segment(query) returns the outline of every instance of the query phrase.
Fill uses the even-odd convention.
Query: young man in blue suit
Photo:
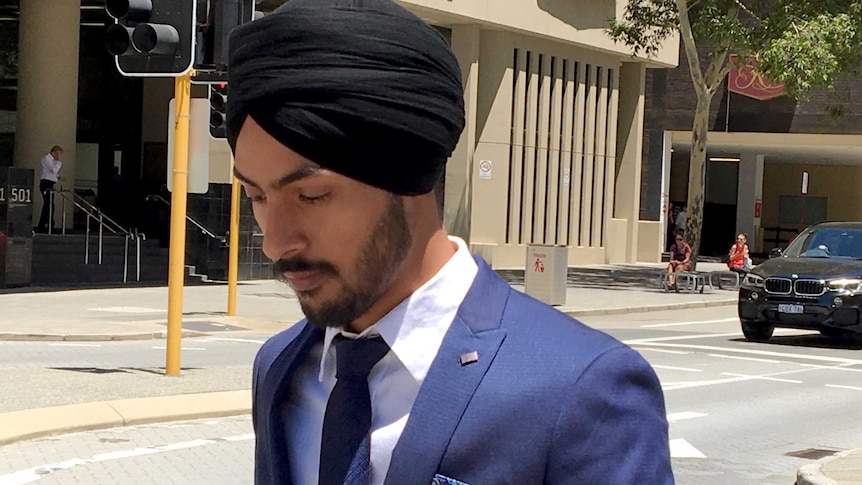
[[[264,236],[263,250],[274,262],[275,274],[294,289],[307,319],[268,340],[254,361],[253,416],[256,433],[255,482],[260,485],[413,484],[658,484],[673,484],[663,398],[659,382],[648,364],[632,349],[512,289],[460,240],[446,233],[432,192],[464,126],[462,86],[457,62],[442,37],[420,19],[388,0],[291,0],[275,13],[238,29],[231,36],[229,81],[228,138],[235,155],[235,174],[242,182]]]

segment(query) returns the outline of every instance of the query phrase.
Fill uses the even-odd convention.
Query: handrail
[[[90,219],[97,221],[99,225],[98,246],[98,264],[102,265],[103,247],[103,229],[107,229],[115,234],[122,234],[125,240],[124,249],[123,278],[124,284],[128,279],[128,253],[129,239],[134,239],[136,244],[136,280],[140,282],[141,268],[141,240],[146,240],[146,235],[135,230],[129,230],[122,227],[115,221],[107,216],[98,208],[82,197],[69,190],[50,190],[49,223],[48,233],[51,234],[53,223],[54,194],[59,193],[63,200],[62,213],[62,235],[66,234],[66,217],[65,202],[69,202],[79,209],[86,215],[85,222],[85,248],[84,263],[89,265],[90,239]],[[81,205],[78,201],[82,202],[87,206]],[[105,222],[106,219],[113,227]],[[72,194],[71,198],[66,194]]]
[[[199,229],[205,235],[211,238],[219,241],[220,243],[225,244],[227,240],[226,236],[218,236],[187,214],[186,215],[186,219]],[[155,194],[146,196],[145,201],[159,201],[169,206],[170,208],[170,203],[165,199],[159,195]]]
[[[103,213],[103,211],[82,197],[71,190],[61,190],[56,191],[60,193],[66,200],[70,200],[63,194],[70,194],[72,197],[71,202],[75,203],[76,199],[84,204],[93,212],[88,211],[84,211],[95,217],[94,212],[99,214],[100,218],[109,222],[110,224],[101,223],[113,233],[121,233],[132,236],[132,231],[124,228],[118,223]],[[76,204],[80,209],[82,207],[76,203]]]

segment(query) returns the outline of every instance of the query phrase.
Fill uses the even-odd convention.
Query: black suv
[[[823,335],[835,336],[862,333],[860,322],[860,309],[862,305],[862,222],[825,222],[809,227],[797,236],[783,252],[776,248],[770,254],[770,259],[752,269],[742,282],[739,293],[738,312],[745,339],[753,341],[767,341],[772,335],[775,327],[781,327],[818,330]]]

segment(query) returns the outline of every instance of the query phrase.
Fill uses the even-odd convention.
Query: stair
[[[103,235],[101,264],[99,264],[99,251],[98,236],[91,235],[89,239],[89,263],[85,263],[87,241],[84,235],[35,234],[33,244],[32,275],[32,286],[78,286],[123,285],[124,257],[126,238],[120,235]],[[131,284],[148,283],[163,284],[167,282],[169,249],[160,247],[159,242],[155,240],[141,240],[140,282],[137,280],[136,251],[135,240],[129,239],[126,283]],[[201,283],[201,278],[187,278],[190,283]]]

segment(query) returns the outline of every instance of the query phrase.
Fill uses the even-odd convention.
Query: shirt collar
[[[326,328],[319,377],[323,381],[326,374],[335,374],[334,349],[330,350],[334,336],[341,334],[348,338],[364,338],[380,335],[389,346],[392,352],[418,382],[422,382],[438,351],[444,337],[478,272],[478,267],[464,241],[451,235],[449,239],[457,248],[456,252],[444,266],[429,280],[377,322],[358,335],[338,328]]]

